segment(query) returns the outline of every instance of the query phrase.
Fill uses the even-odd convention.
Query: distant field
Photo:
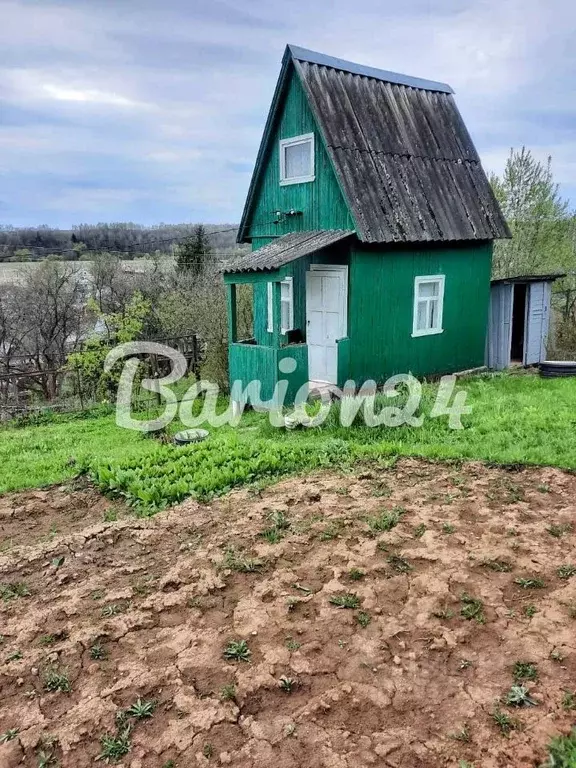
[[[37,269],[42,262],[38,261],[36,262],[0,262],[0,284],[12,283],[17,281],[19,274],[31,270]],[[152,267],[153,263],[150,259],[138,259],[122,261],[123,269],[128,272],[142,272]],[[88,276],[90,269],[91,261],[78,261],[76,262],[61,262],[71,265],[79,271]],[[166,255],[166,263],[172,260],[172,257]]]

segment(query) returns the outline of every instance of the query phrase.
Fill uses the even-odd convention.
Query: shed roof
[[[355,223],[357,236],[361,241],[390,243],[471,240],[487,240],[511,236],[448,85],[362,66],[289,45],[285,53],[282,70],[256,165],[239,232],[239,240],[245,239],[251,209],[276,115],[281,107],[283,89],[293,68],[302,84],[341,189]]]
[[[495,279],[491,281],[491,285],[499,284],[543,282],[553,282],[559,279],[566,277],[566,273],[550,273],[552,274],[536,275],[528,275],[511,277]]]
[[[327,230],[323,231],[310,231],[291,233],[276,239],[268,245],[262,247],[233,263],[225,266],[223,270],[224,274],[270,271],[275,270],[288,263],[316,252],[355,233],[350,230]]]

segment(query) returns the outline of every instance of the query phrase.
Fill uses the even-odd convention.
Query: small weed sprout
[[[94,660],[103,660],[107,658],[107,653],[106,649],[102,646],[100,642],[95,642],[90,648],[90,658]]]
[[[518,721],[510,717],[507,713],[503,712],[497,707],[492,714],[492,718],[504,736],[508,736],[513,730],[517,730],[519,727]]]
[[[445,522],[442,526],[442,532],[447,535],[452,534],[455,532],[456,528],[453,524]]]
[[[513,670],[513,677],[516,682],[523,681],[521,680],[536,681],[538,678],[538,672],[536,664],[529,662],[516,661]]]
[[[565,691],[563,697],[562,702],[562,706],[564,710],[569,711],[576,709],[576,693],[569,691]]]
[[[342,593],[330,597],[329,602],[338,608],[347,609],[357,609],[360,605],[360,600],[356,594],[352,593]]]
[[[44,690],[51,692],[58,692],[69,693],[71,690],[71,685],[68,676],[64,673],[52,668],[45,673],[44,680]]]
[[[149,718],[151,718],[156,708],[156,702],[143,700],[139,697],[134,704],[127,709],[127,714],[138,720]]]
[[[203,748],[202,753],[205,758],[209,759],[213,756],[214,752],[213,744],[209,743],[205,743]]]
[[[0,734],[0,744],[3,744],[13,740],[18,736],[19,732],[19,728],[12,728],[5,731],[4,733]]]
[[[551,525],[546,529],[549,534],[556,538],[559,538],[569,533],[573,533],[574,527],[572,523],[568,522],[569,523],[557,523]]]
[[[529,604],[525,606],[524,605],[523,612],[524,616],[528,618],[532,618],[538,611],[538,609],[533,604]]]
[[[300,643],[296,641],[291,637],[287,637],[285,641],[285,642],[287,649],[291,651],[291,652],[296,651],[301,647],[301,643]]]
[[[260,571],[263,567],[263,562],[257,559],[248,557],[243,554],[238,552],[233,548],[229,548],[226,552],[222,563],[222,567],[241,573],[252,573]]]
[[[365,576],[365,572],[362,571],[356,568],[353,568],[348,571],[348,578],[353,581],[357,581],[362,580]]]
[[[361,611],[357,614],[356,619],[358,623],[362,628],[366,628],[371,622],[371,615],[363,611]]]
[[[387,512],[382,512],[379,516],[368,518],[366,521],[372,533],[384,532],[388,532],[398,525],[401,517],[406,511],[401,507],[397,507]]]
[[[414,530],[413,534],[414,538],[420,538],[423,536],[427,529],[426,525],[424,523],[420,523]]]
[[[564,656],[561,651],[555,648],[550,654],[550,658],[554,661],[560,663],[564,660]]]
[[[18,649],[9,654],[6,658],[6,663],[8,663],[14,661],[18,661],[22,659],[23,657],[23,653],[22,651]]]
[[[505,699],[505,703],[510,706],[522,707],[523,706],[536,706],[537,703],[530,697],[529,691],[524,685],[513,685],[507,693]]]
[[[483,602],[481,600],[464,593],[461,597],[462,606],[460,611],[460,615],[467,620],[474,620],[481,624],[485,623],[486,619],[485,619]]]
[[[109,618],[117,615],[121,613],[123,609],[120,605],[114,604],[110,604],[103,607],[101,611],[101,616],[104,618]]]
[[[0,584],[0,598],[5,602],[7,602],[19,598],[30,596],[30,591],[27,585],[22,582],[11,582],[13,583]]]
[[[222,701],[234,701],[236,697],[236,687],[232,682],[231,684],[227,684],[222,687],[220,693],[220,697]]]
[[[413,570],[413,566],[404,558],[398,555],[392,555],[387,558],[387,561],[395,571],[402,573],[407,573]]]
[[[545,587],[545,583],[542,579],[538,577],[534,577],[524,578],[519,577],[514,580],[514,582],[523,589],[536,589]]]
[[[466,743],[470,742],[471,736],[469,728],[467,724],[464,724],[460,729],[448,735],[450,738],[461,742]]]
[[[496,572],[509,572],[513,570],[513,566],[508,561],[504,560],[492,559],[494,560],[489,559],[484,561],[480,564],[484,567]]]
[[[298,684],[296,680],[290,677],[282,676],[279,681],[279,686],[283,692],[288,693],[292,693],[295,688]]]
[[[250,662],[251,652],[246,641],[242,639],[240,640],[233,640],[228,643],[223,652],[224,658],[233,661],[237,661]]]
[[[100,741],[101,747],[101,751],[96,759],[101,760],[107,763],[114,762],[118,762],[122,757],[130,752],[131,748],[130,736],[132,727],[128,725],[121,730],[118,730],[116,734],[106,734],[101,737]]]
[[[557,574],[559,578],[564,579],[568,579],[576,574],[576,566],[570,564],[566,564],[561,566],[557,570]]]

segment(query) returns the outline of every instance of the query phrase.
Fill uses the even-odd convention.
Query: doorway
[[[525,338],[526,316],[527,284],[518,283],[514,285],[512,319],[511,344],[511,353],[510,357],[512,363],[523,364],[524,360]]]
[[[347,335],[347,266],[319,265],[306,273],[306,309],[309,380],[337,384],[338,370],[338,356],[337,341]]]

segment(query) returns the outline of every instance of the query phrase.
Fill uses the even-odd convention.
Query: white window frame
[[[428,275],[426,276],[419,276],[415,277],[414,286],[413,313],[413,324],[412,337],[416,337],[440,334],[443,332],[443,312],[445,281],[445,275]],[[437,325],[433,328],[429,328],[421,330],[417,329],[418,313],[418,306],[420,301],[425,301],[430,302],[430,297],[426,297],[420,298],[419,292],[421,283],[437,282],[439,286],[437,301],[438,302]]]
[[[289,287],[287,300],[281,298],[281,303],[287,301],[289,306],[289,327],[287,328],[281,327],[281,335],[286,333],[294,328],[294,307],[293,284],[293,277],[286,277],[280,281],[281,287],[283,283]],[[273,331],[273,282],[267,282],[267,331],[272,334]],[[280,317],[282,317],[282,312],[280,312]],[[280,293],[282,292],[282,288],[280,288]]]
[[[280,186],[311,182],[315,181],[315,138],[314,133],[309,133],[285,139],[279,140],[280,181]],[[311,143],[311,149],[310,155],[311,163],[311,167],[312,173],[301,177],[286,178],[286,173],[285,150],[287,147],[303,143]]]

